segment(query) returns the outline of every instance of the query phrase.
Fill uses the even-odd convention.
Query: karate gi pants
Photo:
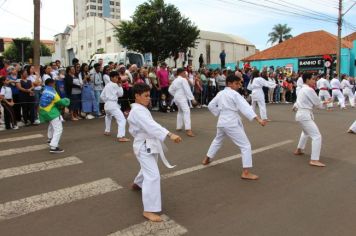
[[[119,107],[116,109],[111,109],[105,110],[106,115],[105,118],[105,132],[110,133],[111,129],[111,125],[112,117],[114,117],[116,121],[118,126],[118,130],[117,137],[120,138],[125,137],[126,120],[120,108]]]
[[[334,101],[336,97],[338,100],[339,104],[341,108],[345,108],[345,99],[343,95],[340,90],[337,89],[333,90],[332,91],[332,100]]]
[[[302,129],[302,131],[298,145],[298,149],[305,149],[305,147],[309,137],[313,140],[312,141],[311,160],[319,160],[320,158],[321,147],[322,139],[321,135],[317,126],[313,120],[307,120],[303,121],[298,121]]]
[[[356,133],[356,120],[351,126],[349,129]]]
[[[325,90],[320,90],[319,93],[319,97],[321,101],[325,101],[331,98],[330,93],[329,95],[329,91]],[[327,108],[332,108],[333,104],[332,106],[332,103],[328,103],[327,106]],[[325,108],[325,106],[323,103],[322,107]]]
[[[233,142],[233,143],[239,147],[241,151],[242,161],[243,168],[251,168],[252,166],[252,156],[251,145],[246,135],[242,124],[239,124],[239,126],[233,127],[218,127],[216,136],[212,142],[208,151],[207,156],[207,157],[212,158],[214,158],[216,154],[221,147],[223,143],[225,136],[229,137]]]
[[[267,117],[267,113],[265,99],[257,99],[259,100],[252,99],[252,108],[255,112],[256,108],[256,105],[258,105],[259,110],[261,119],[265,120],[269,119]]]
[[[189,102],[185,99],[181,100],[182,99],[176,100],[174,100],[174,101],[178,108],[177,121],[177,129],[183,129],[183,124],[185,129],[186,130],[191,130],[191,126],[190,109],[188,103]]]
[[[143,144],[137,157],[138,162],[139,161],[141,169],[133,182],[142,188],[142,199],[143,203],[144,211],[149,212],[161,212],[161,193],[160,178],[160,174],[159,169],[157,164],[158,158],[158,154],[151,154],[147,152],[145,144],[144,146]]]
[[[343,93],[344,97],[348,97],[350,105],[353,107],[355,106],[355,99],[354,94],[353,94],[351,89],[349,88],[345,88],[343,91]]]
[[[61,117],[58,117],[50,121],[48,128],[48,139],[50,139],[51,140],[50,145],[51,148],[55,148],[59,146],[59,142],[63,131],[62,121]]]

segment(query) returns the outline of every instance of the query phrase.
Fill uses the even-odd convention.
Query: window
[[[98,3],[102,3],[102,0],[98,0]]]
[[[98,6],[98,10],[102,10],[102,6]]]
[[[116,2],[116,6],[120,6],[120,2]]]
[[[98,16],[101,17],[102,17],[102,13],[98,13]]]
[[[111,12],[115,12],[115,8],[111,8]]]
[[[81,50],[84,50],[84,46],[82,44],[81,46]]]
[[[91,12],[90,15],[91,16],[96,16],[96,13],[95,12]]]
[[[111,41],[111,37],[110,36],[106,38],[107,43],[110,43]]]
[[[110,1],[110,5],[114,5],[114,1]]]
[[[90,0],[90,2],[96,3],[96,0]]]
[[[96,42],[98,43],[96,44],[101,45],[102,40],[101,39]]]
[[[89,6],[87,6],[86,9],[89,10]]]
[[[90,5],[90,9],[96,10],[96,6],[94,5]]]
[[[249,46],[246,46],[246,51],[249,51]]]
[[[90,41],[88,44],[88,48],[91,48],[92,44]]]

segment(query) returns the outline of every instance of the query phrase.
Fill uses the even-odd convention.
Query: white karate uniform
[[[301,77],[299,77],[297,81],[296,94],[298,97],[299,92],[303,86],[304,82],[303,83],[303,78]]]
[[[318,128],[314,121],[313,110],[313,106],[321,106],[321,101],[317,95],[314,89],[307,85],[303,85],[302,89],[299,91],[299,95],[296,102],[298,109],[295,120],[301,125],[302,131],[298,146],[299,149],[305,149],[306,144],[309,136],[312,140],[311,160],[319,160],[321,148],[322,138]]]
[[[112,117],[114,117],[116,120],[118,126],[118,130],[117,137],[120,138],[125,137],[125,132],[126,120],[123,113],[122,112],[118,103],[118,98],[123,96],[124,93],[122,87],[121,87],[116,83],[114,83],[110,81],[104,88],[100,96],[100,99],[105,102],[104,108],[106,113],[105,120],[105,132],[110,133]]]
[[[348,97],[351,107],[354,107],[355,105],[355,99],[354,95],[352,91],[353,87],[354,86],[350,84],[349,80],[345,79],[343,81],[342,79],[341,86],[342,90],[343,88],[343,93],[344,97]]]
[[[266,81],[265,79],[261,77],[256,77],[258,78],[254,78],[252,82],[250,82],[247,89],[252,91],[251,95],[252,101],[252,107],[255,112],[256,104],[257,104],[259,108],[261,118],[265,120],[269,118],[267,118],[267,113],[265,101],[265,96],[262,88],[265,87],[271,88],[275,88],[276,84],[273,82]]]
[[[345,100],[343,94],[341,92],[341,85],[340,81],[336,78],[335,78],[331,80],[330,83],[332,90],[332,96],[333,102],[337,96],[339,104],[341,108],[345,108]]]
[[[211,112],[214,116],[219,116],[217,124],[217,132],[216,136],[212,142],[207,154],[207,157],[214,158],[217,152],[222,145],[225,136],[229,137],[240,149],[241,151],[243,168],[252,168],[252,158],[251,145],[245,133],[243,125],[240,117],[239,112],[243,114],[247,119],[252,120],[257,116],[250,106],[246,101],[238,92],[233,90],[229,87],[226,87],[223,91],[219,92],[213,100],[209,103],[208,107]]]
[[[349,129],[356,133],[356,121],[354,121],[354,122]]]
[[[190,108],[188,104],[188,101],[194,100],[194,97],[191,90],[190,86],[188,82],[184,77],[178,76],[172,83],[169,88],[169,93],[174,97],[174,101],[178,108],[177,121],[177,129],[182,129],[184,123],[185,130],[191,130]]]
[[[165,158],[162,145],[169,132],[168,130],[164,128],[155,121],[154,121],[152,116],[148,109],[140,104],[134,103],[128,117],[129,131],[134,138],[133,147],[136,157],[140,164],[141,169],[133,182],[142,188],[142,196],[144,211],[151,212],[160,212],[161,209],[160,173],[157,163],[159,155],[163,162],[168,168],[172,167]]]
[[[62,122],[63,120],[61,116],[50,121],[49,123],[47,135],[48,135],[48,139],[51,140],[50,144],[49,144],[52,149],[54,149],[58,147],[59,145],[59,143],[63,130]]]
[[[329,91],[331,88],[330,84],[328,80],[324,78],[320,78],[317,82],[317,87],[319,90],[319,98],[321,101],[325,101],[331,98]],[[328,103],[327,106],[328,108],[332,108],[332,103]],[[324,108],[324,105],[322,105],[322,108]]]

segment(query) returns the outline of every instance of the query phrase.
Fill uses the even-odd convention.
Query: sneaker
[[[40,120],[36,119],[38,120],[35,120],[33,124],[35,125],[39,125],[40,124]]]
[[[17,122],[17,126],[20,127],[26,126],[25,125],[22,121],[18,121],[20,122]]]
[[[50,149],[50,153],[55,153],[55,154],[59,153],[63,153],[64,151],[64,150],[58,147],[54,148],[52,148]]]
[[[15,130],[19,129],[19,127],[17,126],[13,126],[12,129]]]
[[[96,118],[93,116],[94,115],[88,114],[85,118],[89,120]]]

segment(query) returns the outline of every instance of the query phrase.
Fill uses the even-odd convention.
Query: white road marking
[[[20,137],[8,138],[4,139],[0,139],[0,143],[10,142],[21,141],[26,140],[39,138],[43,138],[44,136],[41,134],[36,134],[32,135],[24,136]]]
[[[118,231],[107,236],[164,236],[177,236],[182,235],[188,232],[188,230],[175,222],[165,215],[160,216],[162,217],[163,221],[158,223],[155,223],[148,221],[135,225],[129,227],[120,231]]]
[[[241,158],[241,153],[237,155],[231,156],[220,159],[214,160],[213,162],[206,166],[202,165],[202,164],[184,169],[169,173],[161,176],[162,179],[166,179],[186,174],[207,168],[230,161]],[[262,152],[268,150],[284,145],[288,144],[293,142],[293,140],[289,140],[277,143],[267,146],[252,150],[252,154],[254,154]]]
[[[14,148],[0,151],[0,157],[7,156],[24,153],[35,151],[43,150],[45,149],[49,149],[49,146],[46,144],[43,144],[39,145],[34,145],[17,148]]]
[[[0,179],[8,178],[10,177],[28,174],[47,170],[69,166],[83,163],[79,158],[75,157],[71,156],[73,157],[70,157],[48,161],[33,164],[16,167],[0,170]]]
[[[75,186],[37,195],[22,199],[8,202],[0,204],[0,221],[7,220],[38,211],[56,206],[70,203],[76,201],[118,190],[122,188],[122,186],[120,186],[110,178],[106,178],[100,180]]]

